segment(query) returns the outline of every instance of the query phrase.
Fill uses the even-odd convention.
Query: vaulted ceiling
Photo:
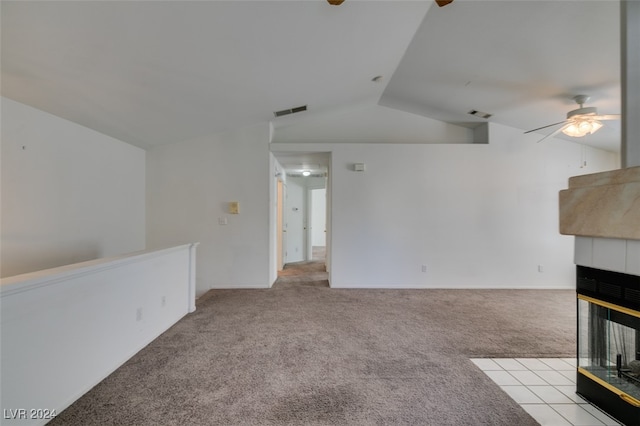
[[[490,121],[526,130],[563,120],[568,111],[577,107],[571,97],[582,93],[592,96],[587,106],[596,106],[600,113],[620,113],[619,1],[459,0],[439,9],[432,1],[377,1],[347,0],[340,6],[332,6],[323,0],[272,1],[1,1],[2,95],[144,148],[176,142],[270,120],[277,130],[318,117],[384,108],[468,127],[487,120],[467,114],[472,108],[492,114]],[[619,151],[620,123],[609,122],[599,132],[578,141],[613,151]],[[275,119],[274,111],[305,105],[308,111]]]

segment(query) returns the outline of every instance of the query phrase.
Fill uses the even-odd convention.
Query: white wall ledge
[[[95,274],[103,271],[120,267],[147,259],[158,257],[174,252],[180,251],[188,248],[190,250],[196,247],[200,243],[192,243],[158,250],[145,250],[112,257],[103,258],[32,272],[4,278],[0,279],[0,297],[4,297],[12,294],[33,290],[45,285],[51,285],[62,282],[73,277],[76,278],[91,274]]]

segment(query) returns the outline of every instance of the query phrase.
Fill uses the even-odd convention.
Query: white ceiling
[[[620,12],[618,1],[565,0],[561,1],[457,1],[443,8],[433,8],[427,15],[383,94],[380,104],[450,122],[484,121],[466,114],[473,109],[493,114],[490,121],[528,130],[564,120],[567,112],[578,107],[572,98],[580,93],[592,96],[587,106],[596,106],[601,114],[620,114]],[[611,150],[619,150],[620,126],[617,122],[610,122],[596,134],[579,139],[588,144]],[[552,133],[553,129],[545,130],[544,134]]]
[[[459,0],[441,9],[429,1],[377,1],[347,0],[340,6],[330,6],[323,0],[271,1],[27,1],[1,1],[2,95],[144,148],[176,142],[271,120],[275,129],[318,117],[330,117],[333,111],[355,111],[383,107],[453,123],[483,121],[467,114],[473,108],[493,114],[491,121],[527,130],[560,121],[576,106],[571,99],[576,94],[588,94],[600,113],[620,113],[619,1]],[[607,121],[607,126],[596,134],[582,138],[579,142],[619,151],[620,123]],[[305,104],[309,111],[275,120],[272,112]],[[384,77],[380,83],[370,81],[379,74]]]

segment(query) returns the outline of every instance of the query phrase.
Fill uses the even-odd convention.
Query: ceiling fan
[[[554,136],[560,132],[572,137],[582,137],[588,134],[593,134],[603,126],[602,121],[620,119],[620,115],[616,114],[598,115],[596,107],[586,107],[582,106],[591,98],[587,95],[577,95],[572,99],[581,107],[568,112],[566,120],[544,126],[524,132],[525,134],[562,124],[562,126],[550,134],[542,138],[538,142],[550,137]]]
[[[442,7],[453,2],[453,0],[435,0],[435,1],[439,7]],[[341,5],[344,1],[345,0],[327,0],[330,5]]]

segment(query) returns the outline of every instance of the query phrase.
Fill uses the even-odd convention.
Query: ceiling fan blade
[[[439,7],[442,7],[447,5],[453,2],[453,0],[435,0],[435,1]],[[330,5],[341,5],[344,1],[345,0],[327,0]]]
[[[524,134],[530,133],[550,127],[558,125],[558,124],[567,123],[567,120],[563,120],[563,121],[541,127],[527,131],[524,132]]]
[[[554,136],[559,133],[570,125],[572,124],[569,122],[568,121],[565,125],[559,128],[550,134],[545,136],[541,139],[536,142],[539,143],[546,139]]]
[[[622,117],[621,116],[620,114],[607,114],[605,115],[598,115],[593,117],[594,119],[599,120],[618,120]]]

